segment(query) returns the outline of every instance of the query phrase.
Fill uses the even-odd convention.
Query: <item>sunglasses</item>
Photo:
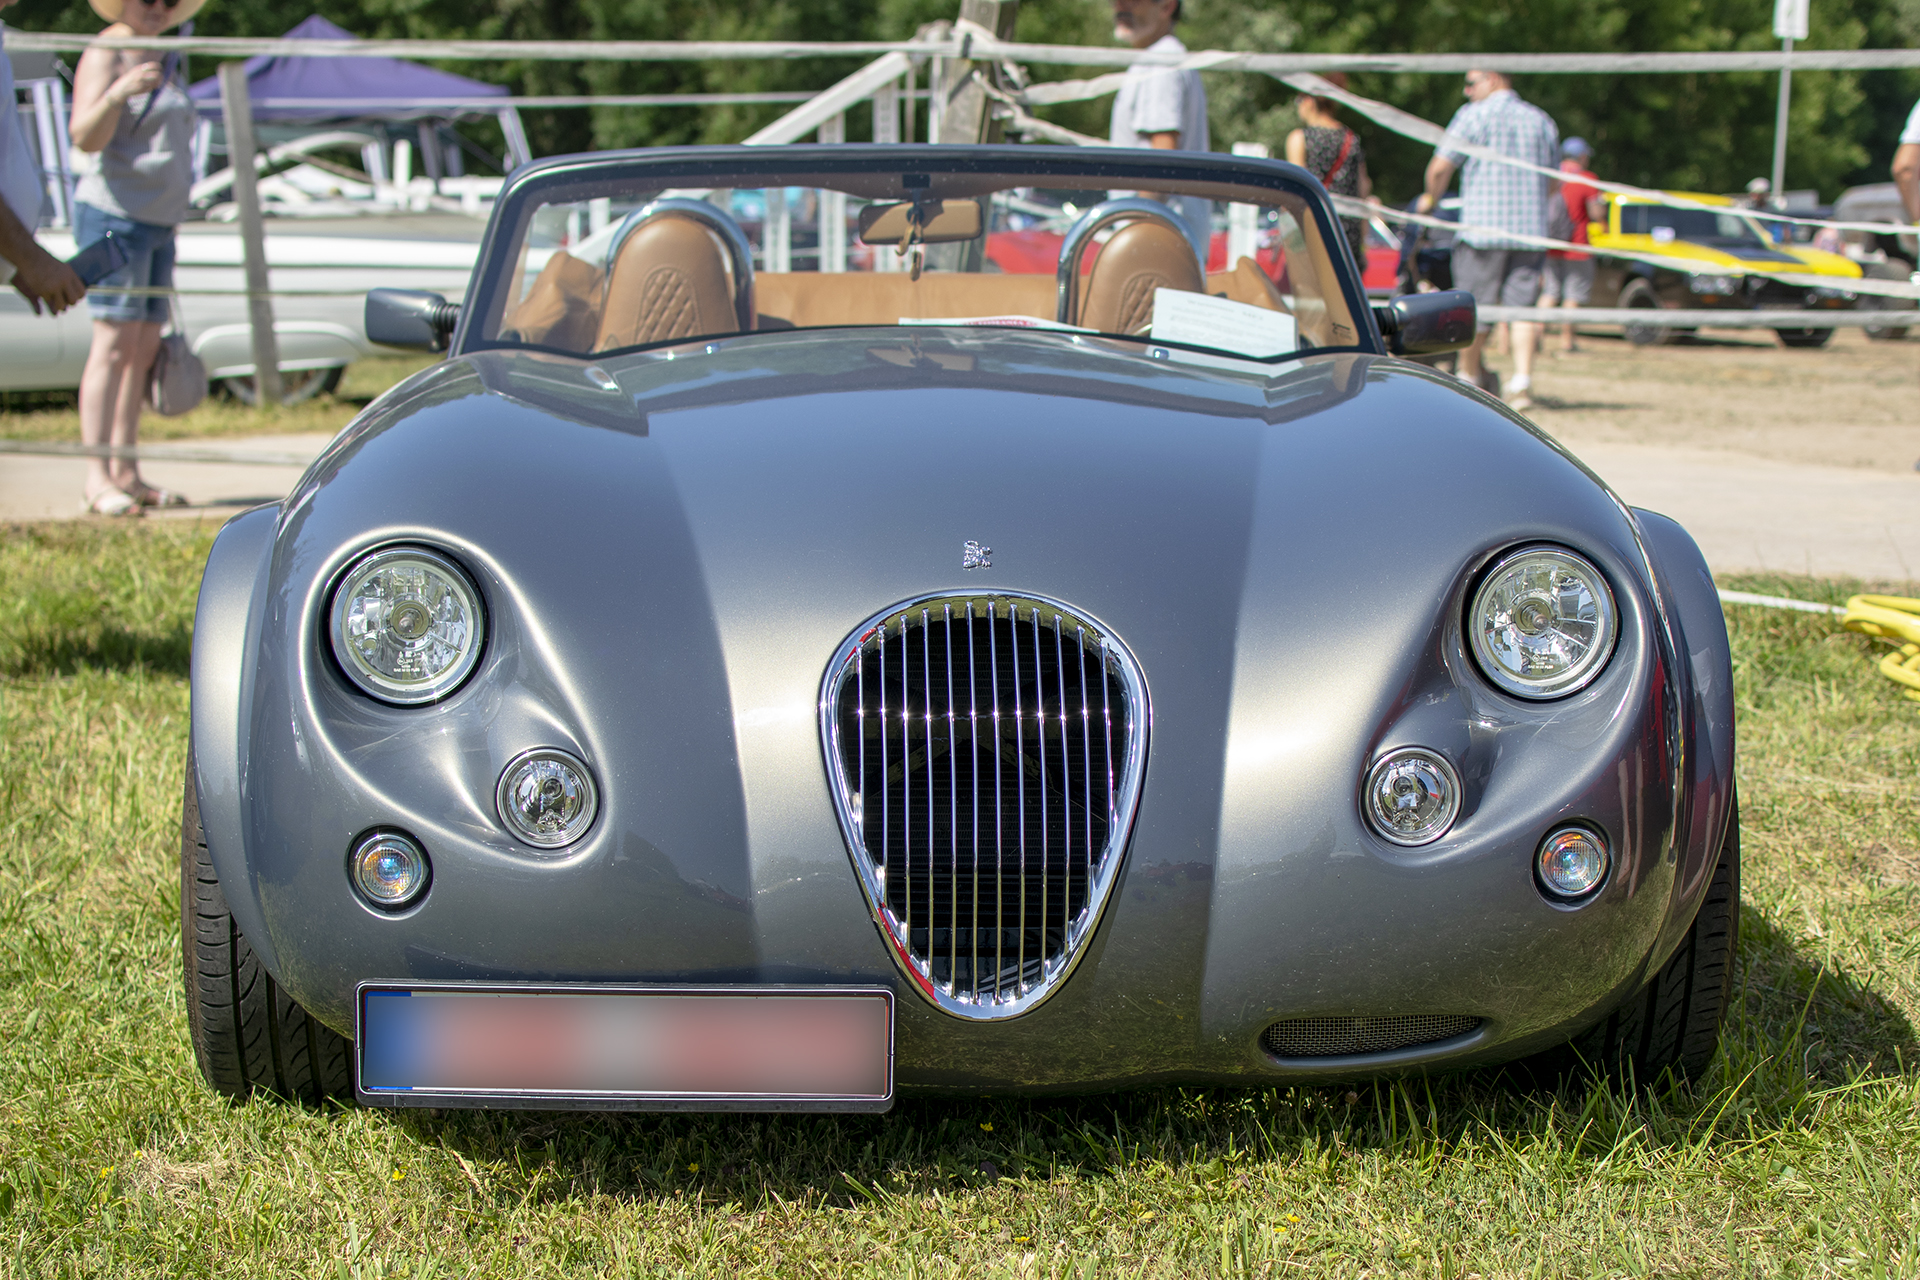
[[[177,7],[179,0],[142,0],[142,2],[151,7],[156,4],[164,5],[165,8],[171,10]]]

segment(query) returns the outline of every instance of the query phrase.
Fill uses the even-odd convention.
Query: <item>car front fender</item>
[[[1690,925],[1713,873],[1731,811],[1734,786],[1734,706],[1729,641],[1717,588],[1697,544],[1680,524],[1665,516],[1635,507],[1633,513],[1663,598],[1664,610],[1679,669],[1687,681],[1684,715],[1691,725],[1688,757],[1684,763],[1683,825],[1676,832],[1676,872],[1668,924],[1652,957],[1650,972],[1665,962]]]
[[[196,609],[191,662],[191,738],[201,821],[209,854],[234,921],[269,971],[279,972],[246,858],[243,815],[248,753],[246,707],[249,702],[253,656],[258,649],[259,617],[279,509],[271,504],[238,515],[221,530],[209,554]]]

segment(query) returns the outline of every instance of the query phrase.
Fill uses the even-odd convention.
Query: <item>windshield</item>
[[[1657,240],[1681,240],[1721,247],[1768,248],[1769,244],[1748,219],[1735,213],[1698,209],[1684,209],[1642,204],[1624,204],[1621,208],[1621,232],[1627,234],[1649,234]]]
[[[1003,178],[889,171],[834,177],[815,173],[770,186],[766,176],[713,174],[699,187],[593,182],[585,175],[532,192],[504,220],[515,228],[489,257],[507,269],[489,271],[465,347],[524,347],[585,356],[743,332],[854,326],[980,326],[1078,331],[1276,361],[1305,350],[1357,348],[1361,341],[1342,281],[1350,267],[1331,250],[1308,198],[1281,191],[1192,183],[1187,192],[1116,187],[1114,165],[1087,173]],[[1250,203],[1211,198],[1223,191],[1257,195]]]

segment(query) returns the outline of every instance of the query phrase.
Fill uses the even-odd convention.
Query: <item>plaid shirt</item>
[[[1462,224],[1536,236],[1545,236],[1552,181],[1546,176],[1454,151],[1444,141],[1435,153],[1461,168]],[[1550,170],[1556,166],[1559,142],[1556,123],[1541,109],[1524,101],[1512,89],[1502,89],[1475,103],[1463,104],[1447,126],[1448,138],[1483,147]],[[1477,248],[1538,248],[1494,234],[1463,232],[1461,240]]]

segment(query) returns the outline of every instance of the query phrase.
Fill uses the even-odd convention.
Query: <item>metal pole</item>
[[[1776,122],[1776,135],[1774,147],[1771,180],[1774,201],[1784,201],[1784,181],[1791,83],[1791,65],[1783,65],[1780,75]],[[1783,43],[1783,56],[1790,59],[1794,42],[1792,38],[1784,38]]]
[[[241,232],[255,372],[256,406],[263,408],[281,403],[283,396],[272,307],[268,292],[268,271],[255,165],[256,148],[245,63],[234,61],[221,64],[219,75],[230,165],[234,175],[232,187]]]

